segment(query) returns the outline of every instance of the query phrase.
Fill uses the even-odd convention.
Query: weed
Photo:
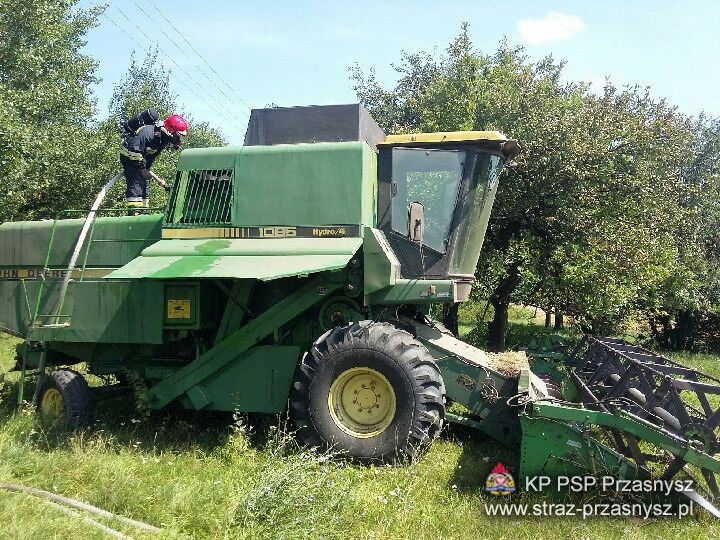
[[[482,505],[492,499],[481,490],[490,468],[499,460],[516,472],[519,455],[465,427],[449,427],[423,458],[405,467],[359,466],[298,445],[282,416],[236,415],[234,419],[168,411],[144,417],[125,401],[115,400],[98,407],[98,421],[92,428],[71,432],[38,424],[32,406],[15,413],[13,403],[17,375],[6,375],[0,411],[0,482],[15,482],[56,492],[163,528],[167,533],[202,538],[416,538],[491,538],[495,539],[602,538],[633,540],[642,538],[711,537],[720,535],[720,527],[706,518],[646,522],[604,518],[585,520],[555,517],[529,519],[485,516]],[[0,491],[0,538],[104,538],[101,534],[74,517],[60,513],[43,502],[23,495]],[[690,356],[681,360],[715,373],[719,372],[717,356]],[[11,365],[10,357],[0,355],[0,372]],[[121,529],[126,534],[142,539],[135,531]]]

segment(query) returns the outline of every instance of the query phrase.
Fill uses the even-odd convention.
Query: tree
[[[118,125],[120,118],[152,106],[162,113],[179,112],[170,88],[170,73],[158,61],[156,52],[151,52],[140,64],[133,56],[128,74],[116,87],[109,118],[99,123],[94,123],[95,102],[90,89],[97,80],[95,76],[96,61],[81,52],[87,31],[95,25],[104,8],[76,9],[77,0],[0,0],[0,158],[0,221],[28,219],[53,218],[62,210],[88,208],[101,187],[120,170]],[[221,134],[206,122],[192,122],[186,147],[226,144]],[[177,155],[166,151],[154,168],[171,181]],[[123,206],[121,181],[105,203]],[[164,205],[164,194],[155,189],[151,204]]]
[[[536,62],[529,61],[521,47],[509,48],[504,42],[492,56],[473,50],[466,25],[439,60],[426,53],[406,54],[397,69],[399,78],[393,90],[383,90],[371,69],[367,75],[357,66],[351,70],[358,97],[387,132],[447,131],[477,129],[501,130],[518,139],[524,148],[514,169],[504,171],[476,276],[482,292],[494,306],[494,318],[488,327],[491,348],[503,349],[510,302],[526,303],[580,317],[589,330],[605,330],[631,313],[643,291],[652,290],[669,277],[678,249],[674,235],[685,214],[679,209],[678,198],[687,190],[680,173],[693,146],[694,133],[691,121],[662,100],[654,100],[646,89],[634,88],[619,90],[608,83],[599,97],[589,92],[586,84],[561,82],[563,65],[548,57]]]
[[[87,31],[95,25],[102,8],[96,7],[87,10],[73,9],[74,0],[0,0],[0,101],[3,105],[0,109],[0,196],[4,202],[0,209],[0,220],[51,217],[61,209],[83,203],[89,199],[87,188],[93,181],[93,172],[86,167],[85,156],[93,144],[89,123],[92,116],[94,103],[88,87],[95,81],[96,62],[81,52]]]
[[[682,173],[683,181],[686,186],[686,194],[678,200],[685,216],[676,232],[678,255],[674,270],[656,291],[649,291],[641,306],[648,320],[652,337],[662,346],[672,349],[685,349],[703,347],[720,348],[720,120],[700,116],[695,125],[695,144],[689,154],[688,162]]]
[[[165,118],[171,114],[182,114],[190,123],[189,135],[182,147],[187,148],[227,145],[221,133],[206,122],[196,122],[177,105],[177,96],[171,90],[171,73],[159,59],[157,50],[149,50],[141,62],[132,54],[129,68],[122,80],[115,86],[109,109],[109,117],[100,124],[97,137],[102,140],[103,151],[97,154],[97,167],[104,172],[104,177],[110,178],[120,169],[119,158],[119,127],[122,122],[138,113],[151,107],[156,109],[161,118]],[[171,182],[177,165],[178,153],[166,149],[153,164],[153,172]],[[108,196],[109,206],[123,207],[125,184],[121,180]],[[167,198],[163,191],[156,188],[151,190],[150,206],[163,207]]]

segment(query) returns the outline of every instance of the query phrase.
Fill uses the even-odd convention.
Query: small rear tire
[[[87,381],[81,374],[73,370],[65,369],[59,369],[48,373],[42,378],[40,390],[38,396],[37,408],[40,415],[43,419],[55,423],[63,424],[71,428],[80,427],[90,424],[94,414],[94,404]]]
[[[291,394],[291,413],[301,441],[308,445],[341,452],[351,458],[365,462],[399,463],[411,460],[428,447],[441,431],[445,414],[445,388],[439,368],[426,348],[409,333],[388,323],[365,321],[329,331],[316,342],[298,366]]]

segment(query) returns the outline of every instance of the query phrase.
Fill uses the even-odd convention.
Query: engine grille
[[[170,195],[165,215],[165,227],[196,225],[230,225],[233,196],[233,170],[202,170],[178,171],[175,183]]]

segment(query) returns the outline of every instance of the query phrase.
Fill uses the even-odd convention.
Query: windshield
[[[424,209],[424,233],[423,244],[440,253],[445,253],[460,183],[463,173],[467,152],[455,150],[432,150],[408,148],[394,148],[392,156],[392,229],[404,235],[408,234],[408,208],[411,202],[423,203]]]
[[[469,188],[462,198],[458,206],[457,227],[457,234],[454,236],[450,264],[450,273],[454,275],[474,275],[485,234],[496,190],[497,178],[501,170],[502,161],[499,156],[477,152],[474,159],[473,172]]]

